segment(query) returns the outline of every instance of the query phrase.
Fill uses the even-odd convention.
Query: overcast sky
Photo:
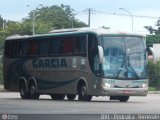
[[[59,5],[62,4],[68,5],[76,11],[74,12],[80,12],[86,10],[87,8],[91,8],[96,11],[100,11],[104,12],[122,14],[128,15],[130,14],[123,10],[118,9],[123,8],[130,12],[133,15],[157,17],[155,18],[148,18],[142,17],[138,18],[133,16],[133,31],[136,32],[142,33],[146,33],[146,31],[143,26],[155,26],[156,22],[160,16],[160,0],[0,0],[0,14],[4,19],[17,21],[21,21],[21,19],[26,17],[29,12],[39,6],[42,2],[43,6]],[[99,27],[103,26],[110,27],[111,30],[118,30],[131,32],[132,30],[132,21],[131,16],[126,17],[124,16],[113,15],[107,14],[91,14],[91,27]],[[86,14],[79,14],[74,17],[86,23],[87,25],[88,21],[88,15]],[[31,5],[28,8],[27,5]]]

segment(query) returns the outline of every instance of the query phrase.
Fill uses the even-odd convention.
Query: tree
[[[151,34],[153,34],[154,28],[153,30],[152,26],[144,26],[144,28],[148,30],[150,33]]]
[[[109,31],[110,27],[102,26],[103,29],[108,29]]]
[[[35,25],[36,33],[46,33],[54,29],[73,28],[71,27],[84,27],[88,26],[84,23],[76,19],[75,20],[74,14],[74,10],[70,8],[70,6],[61,4],[63,5],[60,6],[54,5],[50,7],[42,7],[41,9],[37,9],[30,12],[28,18],[26,18],[24,19],[22,24],[24,25],[25,24],[27,26],[23,26],[30,28],[31,31],[33,29],[29,27],[29,24],[27,25],[26,23],[30,23],[31,26],[32,24],[33,17],[35,17],[35,15],[39,14],[39,16],[37,16],[35,22],[36,20]],[[31,32],[27,32],[30,34],[31,34]]]
[[[156,25],[158,28],[159,29],[155,29],[151,26],[144,26],[144,28],[146,28],[150,33],[151,34],[155,33],[154,34],[156,35],[160,35],[160,19],[159,19],[156,24]]]
[[[4,28],[3,27],[3,19],[0,14],[0,29]]]
[[[154,43],[160,43],[160,35],[150,35],[146,36],[146,43],[147,47],[152,47]]]

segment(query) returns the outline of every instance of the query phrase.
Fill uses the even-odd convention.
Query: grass
[[[152,91],[156,91],[158,90],[154,87],[149,87],[149,89],[147,90]]]

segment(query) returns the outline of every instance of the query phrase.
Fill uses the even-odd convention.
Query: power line
[[[91,8],[89,8],[80,12],[75,13],[75,15],[88,14],[88,25],[90,28],[91,18],[91,14],[99,14],[108,15],[112,15],[121,16],[130,17],[130,15],[113,12],[115,13],[112,12],[109,12],[97,11]],[[132,20],[133,18],[133,17],[140,18],[156,19],[158,19],[156,23],[153,28],[156,26],[160,25],[160,17],[154,16],[150,16],[138,15],[132,14]],[[133,32],[133,27],[132,30]]]
[[[83,14],[88,14],[88,26],[90,27],[91,18],[91,14],[95,14],[94,13],[95,10],[91,8],[87,8],[89,9],[85,9],[84,11],[75,13],[76,15]]]
[[[87,14],[88,10],[90,10],[91,13],[89,14],[97,14],[110,15],[123,16],[130,17],[130,15],[113,12],[110,12],[98,11],[95,10],[90,8],[91,9],[88,9],[81,12],[77,12],[76,16],[77,15],[82,14]],[[156,19],[160,19],[159,18],[158,16],[152,16],[138,15],[132,14],[133,17],[142,18]]]
[[[91,8],[89,8],[84,11],[85,13],[85,11],[88,12],[88,25],[90,28],[90,23],[92,11],[96,11]]]

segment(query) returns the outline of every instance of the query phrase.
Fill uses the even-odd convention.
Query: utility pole
[[[91,8],[89,8],[83,11],[84,12],[88,12],[88,26],[90,27],[91,20],[91,16],[93,9]]]
[[[89,8],[85,10],[82,12],[87,12],[88,14],[88,27],[90,27],[91,19],[91,15],[94,10],[91,8]]]

